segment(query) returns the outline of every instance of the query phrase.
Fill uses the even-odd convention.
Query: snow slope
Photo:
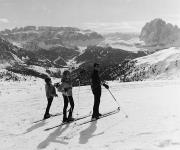
[[[62,119],[62,116],[55,117],[51,119],[35,124],[31,123],[43,117],[46,105],[46,100],[44,90],[44,80],[31,80],[24,82],[0,82],[0,112],[1,116],[0,123],[0,139],[1,150],[39,150],[43,149],[50,150],[114,150],[180,150],[180,103],[180,81],[152,81],[127,83],[109,82],[110,89],[122,107],[120,113],[110,116],[92,123],[80,126],[76,125],[80,123],[86,120],[86,119],[80,121],[76,124],[72,124],[46,131],[44,129],[51,127],[60,123]],[[79,114],[81,115],[89,113],[92,109],[93,105],[93,96],[90,90],[90,86],[85,86],[78,88],[73,88],[75,106],[74,117],[77,117],[77,108],[79,108]],[[107,90],[103,88],[100,108],[100,112],[105,112],[116,108],[118,104],[116,104]],[[63,100],[60,93],[59,97],[54,99],[51,109],[51,113],[62,112]],[[122,110],[124,110],[130,117],[126,118]]]
[[[150,55],[149,55],[135,59],[134,61],[136,61],[134,68],[131,69],[129,74],[128,77],[129,78],[138,78],[143,80],[145,79],[149,80],[163,79],[180,79],[180,48],[178,48],[172,47],[172,48],[161,50]]]

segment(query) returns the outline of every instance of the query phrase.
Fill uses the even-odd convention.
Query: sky
[[[105,33],[108,32],[140,32],[142,27],[148,22],[156,18],[161,18],[167,22],[171,23],[180,27],[180,0],[0,0],[0,30],[9,29],[16,27],[21,27],[29,25],[42,26],[69,26],[74,27],[85,28]]]

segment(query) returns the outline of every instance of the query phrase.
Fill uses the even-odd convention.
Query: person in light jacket
[[[71,82],[70,72],[67,70],[63,72],[63,76],[61,81],[61,85],[62,93],[64,101],[63,116],[63,122],[69,122],[74,120],[74,118],[72,117],[74,106],[74,102],[72,92],[72,80]],[[70,110],[68,116],[67,115],[67,108],[69,103],[70,105]]]
[[[53,98],[58,96],[56,93],[56,89],[55,88],[52,84],[52,82],[50,78],[46,78],[45,81],[46,85],[45,83],[45,90],[48,103],[47,104],[46,110],[44,115],[44,119],[46,119],[50,117],[49,111],[53,100]]]

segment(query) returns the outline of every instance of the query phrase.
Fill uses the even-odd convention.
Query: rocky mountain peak
[[[169,47],[174,46],[180,46],[180,28],[179,28],[176,26],[169,23],[167,23],[163,20],[159,18],[157,18],[153,20],[145,24],[145,25],[142,29],[140,36],[140,39],[145,42],[146,45],[151,46],[165,46]]]

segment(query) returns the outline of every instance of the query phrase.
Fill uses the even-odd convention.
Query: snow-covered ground
[[[38,149],[55,150],[90,150],[88,149],[97,150],[180,150],[180,144],[180,81],[152,81],[127,83],[111,82],[109,83],[110,89],[120,104],[122,110],[118,113],[91,123],[80,126],[76,125],[90,118],[79,121],[75,124],[66,125],[48,131],[44,131],[45,128],[51,127],[60,123],[62,119],[62,116],[55,117],[45,121],[35,124],[33,122],[43,117],[46,106],[46,101],[44,89],[44,80],[28,80],[30,81],[14,82],[0,82],[0,146],[0,150],[34,150]],[[88,85],[80,88],[77,87],[73,89],[75,104],[74,118],[77,116],[77,109],[80,115],[87,114],[92,110],[93,102],[93,96]],[[115,109],[117,105],[107,90],[103,88],[100,109],[100,113]],[[63,102],[61,94],[59,92],[59,97],[54,99],[51,109],[51,113],[62,112]],[[127,113],[129,117],[125,118],[123,111]],[[78,103],[78,91],[79,93],[79,106]]]

